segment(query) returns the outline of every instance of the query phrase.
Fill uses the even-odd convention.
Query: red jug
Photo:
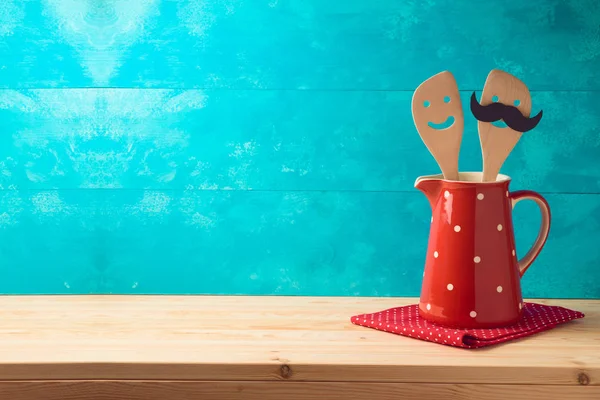
[[[511,325],[519,320],[523,303],[521,290],[520,279],[541,251],[549,233],[551,216],[547,201],[538,193],[526,190],[509,192],[510,177],[499,174],[496,181],[482,182],[482,172],[460,173],[459,181],[444,180],[441,175],[424,176],[417,179],[414,186],[423,192],[429,200],[432,210],[432,216],[425,268],[419,306],[420,315],[425,319],[445,326],[457,328],[491,328]],[[540,208],[542,216],[541,228],[533,246],[521,260],[517,260],[511,210],[520,200],[534,200]]]

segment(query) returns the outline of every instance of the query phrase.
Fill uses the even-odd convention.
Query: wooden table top
[[[582,300],[535,300],[541,303],[554,304],[584,312],[585,319],[570,322],[553,330],[506,344],[477,350],[452,348],[352,325],[350,316],[417,302],[409,298],[242,297],[189,296],[10,296],[0,297],[0,380],[128,379],[267,381],[271,380],[373,382],[534,384],[557,385],[600,385],[600,301]]]

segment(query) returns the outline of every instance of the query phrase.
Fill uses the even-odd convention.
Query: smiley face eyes
[[[431,103],[431,102],[427,100],[423,102],[423,106],[426,108],[430,107]],[[444,103],[449,103],[451,100],[452,99],[448,96],[445,96],[443,99]]]

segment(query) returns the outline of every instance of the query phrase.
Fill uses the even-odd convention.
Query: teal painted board
[[[501,171],[514,177],[512,189],[530,189],[546,193],[554,218],[548,245],[523,280],[525,297],[600,297],[597,265],[600,258],[600,111],[596,97],[600,89],[600,3],[595,0],[510,0],[346,1],[296,0],[2,0],[0,4],[0,94],[0,293],[169,293],[321,295],[418,295],[431,213],[426,201],[412,186],[416,177],[439,170],[414,129],[410,112],[411,92],[426,78],[442,70],[452,70],[462,91],[467,123],[461,158],[461,171],[482,169],[475,122],[465,104],[472,90],[481,89],[489,69],[500,68],[516,75],[532,88],[534,111],[545,110],[540,127],[525,134]],[[515,211],[518,255],[523,255],[535,237],[540,218],[534,204],[519,204]]]
[[[46,90],[0,90],[0,188],[35,189],[115,188],[171,190],[336,190],[411,191],[415,177],[440,171],[414,128],[411,113],[411,92],[373,92],[253,91],[122,89],[50,89]],[[523,136],[501,171],[514,178],[514,186],[545,192],[600,193],[600,114],[594,92],[533,92],[534,113],[543,108],[544,116],[539,127]],[[461,169],[481,171],[482,167],[476,124],[468,105],[469,92],[462,92],[466,126],[460,161]]]
[[[61,191],[0,191],[0,293],[214,293],[237,294],[406,296],[418,295],[422,278],[431,212],[425,198],[416,190],[410,193],[189,191],[99,190]],[[599,257],[600,195],[547,195],[554,217],[550,238],[541,255],[524,277],[524,294],[535,297],[600,297],[600,281],[596,279]],[[518,256],[523,256],[536,236],[540,218],[535,205],[522,202],[516,208],[514,214]]]
[[[501,68],[522,77],[534,90],[600,90],[599,2],[595,0],[486,0],[435,0],[421,1],[359,0],[332,1],[314,0],[162,0],[29,0],[3,0],[0,4],[0,88],[93,87],[218,88],[257,89],[412,90],[426,77],[445,69],[453,70],[464,89],[480,89],[490,68]]]

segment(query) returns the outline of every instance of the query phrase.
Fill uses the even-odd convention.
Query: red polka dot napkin
[[[539,332],[551,329],[562,323],[585,317],[583,313],[556,306],[550,306],[534,303],[524,303],[521,320],[516,324],[509,327],[496,329],[460,329],[448,328],[426,321],[420,317],[417,304],[390,309],[375,313],[358,315],[351,318],[353,324],[440,344],[465,348],[479,348],[497,344],[532,335]]]

